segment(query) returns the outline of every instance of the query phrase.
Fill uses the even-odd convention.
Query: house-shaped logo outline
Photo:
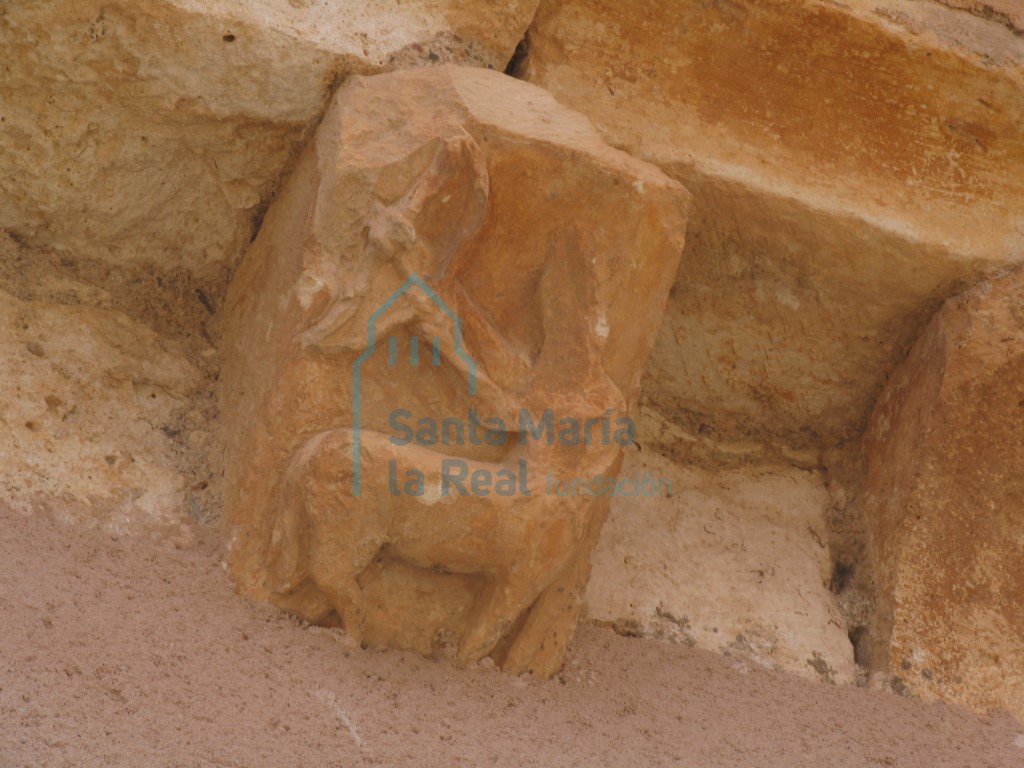
[[[413,287],[419,287],[453,322],[454,333],[453,338],[455,353],[466,362],[468,369],[468,391],[471,396],[475,396],[477,380],[476,363],[465,350],[463,344],[461,319],[417,273],[412,273],[400,287],[371,314],[367,322],[367,347],[356,360],[353,366],[353,496],[360,497],[361,483],[361,370],[364,363],[376,350],[376,325],[381,316],[386,312]]]

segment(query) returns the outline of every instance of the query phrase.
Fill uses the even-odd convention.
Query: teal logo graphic
[[[414,273],[367,319],[367,347],[354,363],[353,371],[353,494],[359,497],[361,488],[361,466],[360,441],[362,409],[361,390],[363,365],[376,350],[378,320],[412,289],[419,288],[446,315],[453,321],[453,337],[455,353],[465,361],[468,368],[468,391],[470,395],[476,395],[476,363],[464,350],[461,319],[418,274]],[[430,365],[437,367],[441,365],[441,343],[439,337],[433,337],[429,343]],[[389,367],[396,367],[398,363],[398,338],[393,335],[387,338]],[[415,367],[420,366],[420,338],[412,336],[409,363]]]
[[[521,445],[540,444],[578,449],[587,446],[624,447],[636,444],[633,420],[610,409],[587,418],[559,416],[550,407],[537,414],[523,408],[510,424],[498,416],[483,417],[471,406],[464,415],[431,413],[417,418],[414,413],[398,404],[389,411],[390,443],[395,446],[446,447],[483,446],[500,447],[516,441]],[[392,496],[423,496],[436,493],[442,496],[532,496],[535,489],[551,496],[635,496],[672,495],[668,478],[604,476],[558,478],[548,471],[543,484],[530,484],[529,450],[518,456],[514,467],[468,461],[439,450],[439,472],[432,486],[423,468],[406,468],[404,477],[399,479],[398,462],[393,458],[388,461],[388,485]],[[442,338],[403,337],[400,356],[399,337],[393,334],[379,340],[378,327],[383,316],[411,291],[419,289],[452,323],[452,345],[444,345],[465,363],[468,395],[477,397],[477,364],[464,347],[462,318],[415,272],[371,314],[367,322],[367,345],[353,365],[353,496],[361,496],[363,397],[363,366],[378,350],[378,341],[386,345],[386,368],[396,368],[401,361],[426,374],[442,365]]]

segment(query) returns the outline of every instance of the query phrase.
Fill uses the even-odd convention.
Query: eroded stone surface
[[[649,451],[630,451],[620,477],[658,482],[655,492],[637,491],[615,497],[593,559],[593,574],[585,596],[584,614],[588,619],[615,627],[618,632],[654,637],[726,653],[769,668],[784,669],[812,679],[848,684],[856,679],[853,650],[828,585],[833,575],[825,516],[828,497],[820,474],[780,465],[716,471],[676,465]]]
[[[120,312],[83,305],[74,306],[42,301],[25,302],[0,291],[0,367],[3,392],[3,430],[0,439],[0,480],[5,502],[25,512],[48,510],[60,517],[101,526],[112,533],[156,533],[182,542],[189,540],[189,482],[172,439],[185,431],[192,398],[203,383],[202,371],[189,362],[182,345],[161,336]]]
[[[560,435],[553,443],[523,434],[525,412],[534,426],[550,410],[556,428],[607,421],[615,433],[638,399],[639,381],[682,249],[689,195],[661,172],[606,146],[591,125],[536,87],[487,71],[446,67],[353,79],[340,92],[264,224],[228,293],[222,400],[227,443],[225,521],[233,574],[243,592],[276,603],[316,622],[342,621],[353,637],[432,653],[456,645],[462,663],[491,655],[507,669],[547,675],[558,669],[577,618],[593,545],[607,511],[607,497],[552,497],[551,481],[616,474],[621,457],[620,439],[608,432],[585,443]],[[450,436],[448,445],[399,444],[400,426],[422,419],[499,420],[494,439]],[[463,494],[442,480],[452,457],[494,482]],[[497,494],[503,471],[516,480],[511,495]],[[422,472],[420,487],[406,485],[412,471]]]
[[[883,382],[942,299],[990,270],[1021,259],[1024,43],[1016,0],[746,0],[631,3],[552,1],[542,4],[520,72],[590,117],[608,142],[659,166],[696,193],[687,246],[645,376],[642,444],[703,466],[676,470],[691,481],[690,503],[733,522],[678,541],[676,513],[663,505],[640,511],[671,532],[661,538],[614,516],[599,554],[592,604],[597,618],[805,671],[805,648],[843,679],[846,659],[823,588],[816,482],[777,485],[750,466],[730,475],[719,466],[786,462],[815,472],[825,463],[834,489],[841,446],[855,444]],[[118,531],[177,526],[184,509],[209,520],[216,512],[216,472],[205,453],[218,424],[200,380],[216,377],[216,329],[226,275],[260,224],[262,211],[338,81],[355,74],[448,61],[501,69],[534,12],[537,0],[323,4],[305,0],[119,0],[0,4],[0,156],[0,229],[0,289],[5,314],[0,346],[8,376],[4,489],[24,509],[52,508]],[[572,221],[594,228],[618,217],[573,207],[571,185],[526,211],[539,182],[564,171],[556,156],[570,133],[601,155],[590,127],[564,112],[542,114],[529,139],[537,157],[495,160],[484,141],[444,129],[425,147],[441,108],[418,93],[400,110],[381,94],[362,128],[387,136],[383,163],[367,137],[327,197],[346,214],[305,222],[301,197],[320,198],[331,148],[299,169],[274,233],[253,253],[294,252],[286,241],[312,231],[317,251],[293,284],[280,277],[279,291],[300,303],[250,334],[246,355],[272,361],[232,375],[234,392],[272,405],[231,414],[235,458],[259,452],[257,467],[285,464],[350,394],[333,366],[361,342],[327,339],[407,274],[390,266],[373,282],[364,264],[333,265],[329,254],[407,252],[406,264],[440,266],[439,255],[501,241],[506,267],[469,278],[452,303],[490,318],[474,331],[489,365],[521,383],[539,350],[536,314],[547,301],[507,277],[536,267],[519,253],[546,250],[528,231],[551,233],[552,247],[572,251]],[[983,587],[956,588],[937,610],[961,637],[969,620],[987,628],[955,650],[922,629],[925,576],[913,572],[938,532],[904,533],[899,480],[873,520],[883,599],[876,654],[915,686],[981,705],[1020,700],[1003,639],[1012,622]],[[480,561],[507,567],[507,553],[492,549],[454,574],[446,555],[424,568],[385,549],[360,574],[364,640],[442,653],[465,638],[481,593]],[[299,513],[256,522],[235,551],[236,574],[251,594],[269,594],[331,619],[316,590],[287,592],[303,549],[269,544],[274,531],[307,530]],[[740,582],[713,557],[720,540],[742,541],[755,521],[780,535],[747,553],[757,572],[782,559],[793,584]],[[540,656],[536,631],[518,626],[519,656],[502,645],[494,656],[545,672],[556,664],[565,632]],[[488,137],[527,122],[516,99],[499,109],[504,84],[488,97],[488,118],[473,130]],[[707,563],[711,595],[739,590],[727,611],[673,585],[692,563]],[[865,587],[858,518],[848,513],[830,536]],[[297,473],[317,486],[351,447],[336,434]],[[543,609],[568,625],[587,565],[563,574],[570,596]],[[501,381],[480,394],[496,411],[511,412],[526,394]],[[277,479],[235,472],[235,523],[244,493],[267,493]],[[1010,560],[991,537],[979,546],[985,579]],[[590,330],[573,325],[584,350],[618,321],[598,315]],[[567,319],[603,300],[579,295],[552,310]],[[288,435],[280,455],[259,443],[270,422]],[[798,628],[781,617],[787,603],[816,616]],[[601,398],[581,385],[565,407],[590,407]],[[652,552],[620,571],[608,552]],[[420,300],[403,322],[439,321]],[[480,164],[504,186],[482,191]],[[499,203],[516,211],[503,225],[488,206]],[[609,465],[604,455],[580,459],[590,472]],[[700,632],[720,624],[730,632],[722,641]],[[895,595],[907,595],[909,608],[894,618]],[[593,370],[569,367],[565,373],[590,382]],[[250,266],[245,281],[272,281]],[[511,458],[486,454],[475,458],[491,465]],[[841,487],[831,505],[850,510]],[[391,447],[367,445],[382,462]],[[426,397],[403,383],[400,397]],[[409,122],[408,147],[394,138]],[[789,524],[806,518],[814,536]],[[785,477],[818,477],[786,468]],[[622,572],[633,587],[614,588]],[[634,391],[616,381],[628,404]]]
[[[1000,707],[1024,715],[1024,516],[1024,281],[1020,273],[983,284],[947,304],[926,329],[909,356],[886,385],[864,441],[869,471],[862,500],[869,525],[879,608],[871,638],[869,662],[902,679],[912,690],[939,695],[976,707]]]
[[[211,279],[239,256],[258,222],[259,213],[308,128],[316,121],[334,82],[352,74],[444,60],[503,68],[533,13],[533,1],[491,4],[472,1],[335,4],[265,0],[125,0],[76,2],[6,3],[0,10],[0,44],[5,52],[0,89],[0,145],[6,181],[0,186],[0,225],[28,244],[118,263],[189,269]]]
[[[711,434],[724,443],[752,440],[803,448],[857,438],[883,381],[939,301],[994,266],[1018,261],[1024,256],[1024,100],[1024,40],[1002,24],[934,3],[753,0],[624,3],[607,0],[553,0],[542,3],[529,34],[530,49],[519,73],[590,117],[609,142],[659,166],[694,192],[694,214],[668,312],[645,376],[645,394],[652,406],[694,436]]]

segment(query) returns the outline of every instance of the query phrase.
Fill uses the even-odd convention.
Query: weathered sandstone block
[[[631,450],[624,461],[622,477],[666,478],[671,491],[616,496],[593,557],[593,574],[585,595],[584,618],[615,627],[618,632],[648,636],[722,652],[766,667],[791,671],[811,679],[850,684],[856,677],[853,649],[828,584],[833,576],[825,514],[829,498],[820,473],[777,464],[718,470],[679,466],[650,451]]]
[[[947,303],[926,329],[909,356],[886,385],[864,441],[869,470],[863,500],[870,531],[879,605],[867,660],[907,681],[913,690],[936,694],[976,707],[1001,707],[1024,716],[1024,389],[1024,281],[1020,272],[982,285]]]
[[[447,67],[354,79],[339,92],[232,282],[227,303],[222,400],[226,434],[225,521],[233,574],[241,590],[319,622],[341,621],[354,638],[435,653],[452,643],[463,663],[491,655],[508,669],[546,675],[558,669],[577,617],[592,548],[607,511],[607,497],[565,492],[573,478],[615,477],[640,381],[682,249],[688,194],[660,171],[606,146],[586,119],[561,107],[542,89],[484,70]]]
[[[83,257],[162,268],[185,267],[210,279],[235,262],[252,235],[254,223],[309,127],[315,124],[335,81],[350,75],[442,60],[503,68],[534,11],[536,0],[492,4],[475,0],[337,3],[314,3],[308,0],[53,0],[0,4],[0,49],[4,50],[0,94],[0,152],[4,165],[4,182],[0,186],[0,225],[30,245],[59,249]]]
[[[48,299],[22,300],[0,289],[0,422],[0,490],[3,502],[24,512],[51,511],[60,518],[98,525],[113,533],[150,533],[188,539],[190,477],[180,455],[185,439],[197,436],[190,418],[193,397],[203,384],[203,371],[191,362],[183,343],[159,335],[143,323],[115,309],[88,305],[106,302],[91,289],[65,278],[48,287],[50,293],[78,290],[81,304],[62,304]],[[0,259],[14,258],[14,249],[9,241],[0,241]]]
[[[930,2],[782,0],[658,0],[638,4],[612,0],[551,0],[541,3],[519,73],[592,119],[608,142],[660,167],[695,194],[686,252],[644,380],[645,400],[686,432],[726,443],[767,440],[802,448],[857,438],[881,386],[938,303],[992,268],[1024,259],[1024,40],[1014,26],[1020,4],[946,0],[977,15]]]

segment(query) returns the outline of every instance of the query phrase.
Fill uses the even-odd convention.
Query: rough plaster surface
[[[53,767],[218,765],[233,768],[405,766],[494,766],[504,768],[683,766],[690,768],[779,768],[888,766],[892,768],[1018,768],[1024,755],[1024,726],[1007,715],[976,715],[956,706],[925,703],[849,686],[824,686],[702,650],[620,636],[592,626],[580,627],[563,674],[549,681],[514,677],[483,667],[461,670],[408,653],[358,651],[340,631],[305,627],[277,609],[239,599],[221,565],[222,552],[212,531],[184,549],[56,524],[51,518],[0,511],[0,765]]]

